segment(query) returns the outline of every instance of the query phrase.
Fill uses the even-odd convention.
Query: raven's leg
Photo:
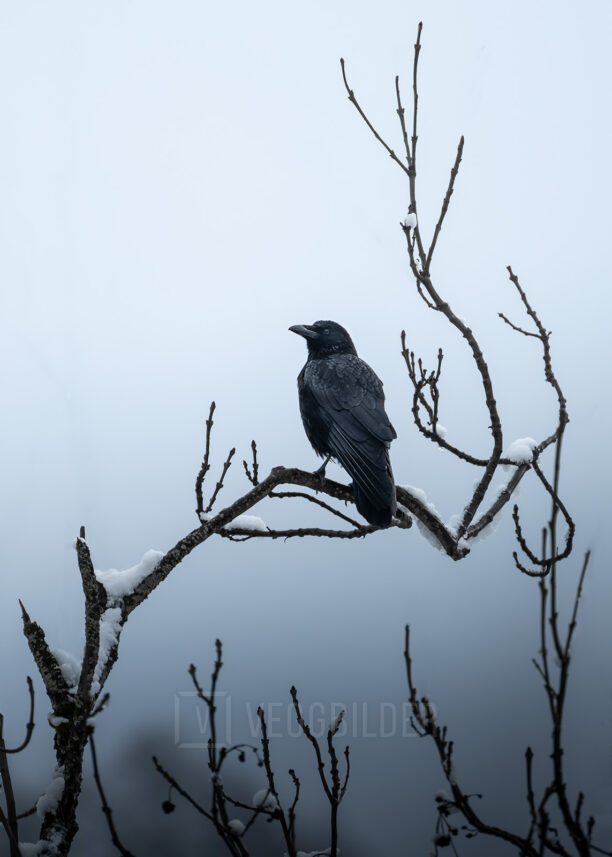
[[[326,458],[321,466],[315,471],[314,470],[314,475],[318,477],[321,483],[322,483],[325,477],[325,473],[327,465],[332,457],[330,453]]]

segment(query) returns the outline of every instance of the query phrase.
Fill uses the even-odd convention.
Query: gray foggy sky
[[[410,277],[400,222],[408,201],[404,176],[375,142],[345,97],[338,61],[344,55],[352,85],[381,132],[400,148],[392,80],[402,74],[406,101],[416,23],[424,21],[420,74],[419,195],[421,228],[431,234],[459,137],[466,136],[465,156],[433,270],[438,287],[476,332],[491,367],[508,443],[519,436],[543,437],[555,423],[555,400],[544,384],[538,344],[511,333],[495,315],[499,310],[524,323],[504,267],[511,262],[552,336],[554,361],[569,402],[571,421],[565,446],[564,495],[578,523],[576,562],[563,570],[571,587],[580,551],[591,545],[595,558],[579,629],[568,735],[570,767],[589,792],[593,812],[611,817],[609,618],[609,296],[610,2],[349,3],[45,2],[23,1],[0,9],[0,250],[3,441],[0,445],[3,595],[0,605],[4,710],[14,731],[21,727],[23,676],[33,668],[19,627],[18,596],[47,630],[51,642],[78,654],[83,610],[72,541],[84,522],[97,568],[130,567],[148,548],[165,549],[195,525],[193,489],[210,399],[216,399],[215,466],[233,444],[238,450],[224,499],[246,489],[239,463],[257,437],[263,470],[280,463],[310,468],[316,463],[300,424],[295,381],[306,351],[287,326],[331,317],[348,327],[360,353],[384,380],[388,409],[399,435],[391,451],[397,481],[422,487],[445,519],[461,509],[476,475],[424,441],[411,423],[408,382],[400,353],[400,330],[430,365],[440,344],[446,353],[441,420],[457,444],[484,455],[490,446],[482,391],[464,343],[419,301]],[[110,688],[114,701],[99,726],[98,747],[126,783],[143,781],[139,764],[122,771],[120,748],[151,731],[171,755],[175,693],[188,689],[185,667],[195,659],[207,672],[215,636],[226,643],[225,684],[243,713],[245,702],[286,701],[293,682],[310,701],[404,700],[403,623],[413,624],[417,675],[458,737],[461,769],[499,817],[519,806],[505,792],[523,793],[521,752],[545,730],[543,699],[529,662],[536,649],[536,586],[512,569],[512,526],[507,510],[497,533],[457,565],[433,550],[416,531],[378,534],[363,542],[205,543],[130,620]],[[412,739],[374,742],[354,740],[354,779],[346,805],[345,830],[367,855],[383,840],[395,853],[426,854],[434,820],[433,793],[441,785],[431,748]],[[26,774],[34,790],[47,784],[52,766],[46,701],[39,687],[39,720]],[[534,539],[549,510],[535,484],[526,478],[519,498]],[[269,504],[260,510],[267,523],[318,520],[309,509]],[[297,758],[305,775],[313,762],[298,741],[277,741],[281,771]],[[103,820],[94,814],[91,827],[105,844]],[[201,765],[184,752],[181,764]],[[471,853],[492,853],[476,842]]]

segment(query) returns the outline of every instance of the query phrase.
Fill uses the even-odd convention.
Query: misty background
[[[564,607],[575,586],[582,550],[594,555],[576,636],[566,734],[568,781],[587,793],[586,808],[598,818],[600,844],[612,843],[612,687],[610,616],[609,292],[610,2],[339,2],[333,3],[57,2],[22,0],[0,10],[0,346],[2,359],[0,697],[8,742],[20,737],[26,720],[25,674],[35,676],[38,720],[32,745],[13,765],[25,809],[50,783],[54,762],[48,703],[22,635],[17,597],[44,628],[51,645],[81,656],[83,608],[73,540],[84,523],[97,569],[127,568],[151,548],[165,550],[196,525],[193,485],[201,458],[209,402],[217,402],[209,494],[229,447],[238,447],[220,505],[248,489],[241,464],[256,437],[263,474],[275,465],[318,467],[300,423],[295,380],[305,358],[304,344],[286,328],[328,317],[348,327],[359,352],[384,380],[388,412],[400,436],[391,449],[396,480],[424,489],[445,520],[463,508],[477,474],[422,438],[411,421],[411,389],[400,353],[400,330],[430,367],[440,345],[446,351],[440,417],[450,441],[478,455],[489,454],[490,436],[480,383],[465,342],[415,294],[399,222],[407,210],[406,178],[373,138],[345,97],[338,61],[344,56],[351,84],[380,132],[400,150],[393,81],[399,72],[407,104],[417,21],[424,21],[420,66],[419,195],[421,230],[431,236],[460,135],[467,137],[463,163],[432,271],[437,287],[473,328],[489,362],[508,446],[516,437],[548,435],[556,423],[555,398],[544,382],[539,344],[514,333],[495,316],[500,309],[519,325],[526,322],[504,267],[511,263],[552,337],[554,366],[570,405],[561,492],[578,525],[575,556],[561,568]],[[341,850],[345,855],[428,854],[435,821],[434,793],[444,785],[432,744],[399,734],[372,739],[359,724],[363,706],[376,719],[381,701],[400,710],[407,697],[402,655],[404,623],[411,623],[416,686],[431,697],[455,740],[457,770],[467,791],[483,792],[482,813],[493,822],[527,828],[523,751],[534,745],[540,786],[548,759],[548,724],[543,690],[530,662],[537,650],[538,586],[512,566],[513,530],[508,506],[497,531],[458,564],[439,553],[414,529],[379,533],[363,541],[205,542],[132,616],[123,634],[120,658],[107,687],[113,699],[95,728],[102,772],[121,836],[135,853],[222,853],[221,844],[184,802],[167,818],[159,808],[168,791],[149,761],[153,751],[206,802],[210,783],[202,750],[177,747],[175,708],[190,685],[186,667],[193,661],[208,676],[216,636],[226,645],[221,689],[230,693],[232,740],[250,740],[249,711],[266,702],[285,720],[291,683],[297,685],[303,705],[348,706],[353,775],[341,813]],[[301,848],[329,846],[322,796],[308,742],[289,735],[281,720],[271,749],[279,780],[292,765],[304,781]],[[90,782],[86,784],[75,854],[111,854],[108,833]],[[549,514],[544,492],[527,476],[518,497],[532,544]],[[255,512],[279,527],[326,520],[296,501],[268,501]],[[263,783],[260,770],[236,765],[235,790],[248,799]],[[475,840],[461,845],[461,854],[511,854],[502,844]],[[197,730],[197,719],[182,709],[185,735]],[[264,853],[282,854],[279,838]]]

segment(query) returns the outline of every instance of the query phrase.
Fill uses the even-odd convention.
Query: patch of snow
[[[59,834],[56,831],[48,840],[40,840],[35,843],[19,843],[19,850],[22,857],[54,857],[58,852],[58,847],[60,840]]]
[[[450,518],[446,525],[447,529],[454,538],[456,538],[459,527],[463,519],[463,516],[459,514],[453,514]],[[471,552],[471,545],[465,537],[463,537],[457,542],[457,547],[467,553]]]
[[[446,428],[441,423],[437,422],[436,426],[434,431],[432,426],[433,433],[442,439],[445,439],[448,433]]]
[[[414,497],[427,507],[431,513],[435,515],[440,521],[441,519],[439,513],[433,504],[428,502],[426,493],[424,490],[414,486],[408,485],[400,485],[400,487],[409,494]]]
[[[143,556],[139,563],[125,570],[111,569],[107,571],[96,570],[95,574],[97,579],[105,588],[109,595],[119,598],[131,594],[141,581],[158,565],[164,554],[155,550],[148,550]]]
[[[471,547],[467,540],[465,538],[461,538],[456,546],[460,549],[465,551],[467,553],[465,554],[470,553],[471,549]]]
[[[268,529],[264,521],[259,517],[245,514],[237,517],[232,521],[226,525],[225,529],[229,530],[236,529],[243,529],[255,532],[267,532]]]
[[[228,828],[234,833],[241,836],[245,829],[245,826],[241,820],[237,819],[233,819],[228,822]]]
[[[463,516],[457,513],[456,513],[451,516],[446,525],[447,528],[453,537],[456,537],[459,526],[462,520]]]
[[[441,522],[443,522],[434,504],[428,502],[426,494],[424,490],[410,485],[400,485],[401,488],[421,502],[430,512],[434,516]],[[447,553],[435,535],[415,516],[417,526],[420,532],[427,541],[434,547],[442,553]],[[405,509],[406,514],[411,514],[409,510]]]
[[[271,810],[276,809],[278,805],[275,797],[271,794],[269,789],[261,789],[254,794],[252,801],[253,806]]]
[[[537,441],[530,437],[520,438],[512,442],[512,443],[503,456],[513,462],[519,464],[528,463],[533,460],[533,450],[537,445]],[[504,465],[505,469],[508,469],[509,465]]]
[[[417,227],[417,218],[416,213],[409,211],[406,216],[403,222],[404,227],[409,229]]]
[[[102,615],[100,621],[100,636],[98,662],[95,667],[91,690],[91,695],[96,696],[100,690],[100,678],[112,649],[118,642],[122,626],[122,612],[120,607],[112,607],[106,609]]]
[[[56,808],[63,792],[65,783],[64,776],[64,771],[63,767],[58,767],[54,772],[54,778],[47,788],[45,792],[39,799],[36,804],[36,813],[42,819],[48,812],[53,812]]]
[[[19,843],[19,850],[22,857],[38,857],[43,854],[43,848],[47,848],[48,843],[40,839],[37,843]]]
[[[48,718],[48,722],[51,727],[55,729],[64,724],[69,722],[68,718],[57,716],[52,713],[49,713]]]
[[[81,673],[81,662],[76,659],[73,655],[61,649],[52,649],[51,653],[57,662],[63,677],[67,684],[71,693],[76,693]]]

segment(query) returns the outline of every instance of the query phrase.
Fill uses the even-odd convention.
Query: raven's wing
[[[384,409],[384,396],[382,383],[370,366],[356,355],[342,354],[327,359],[310,361],[305,367],[304,380],[320,406],[339,422],[343,429],[356,440],[365,440],[369,435],[383,442],[390,443],[397,435]]]
[[[321,414],[329,426],[328,443],[330,451],[359,485],[365,495],[375,504],[385,507],[394,504],[393,480],[388,451],[390,443],[397,435],[384,409],[383,384],[372,369],[356,355],[344,354],[322,360],[310,361],[304,374],[304,380],[319,406]]]

